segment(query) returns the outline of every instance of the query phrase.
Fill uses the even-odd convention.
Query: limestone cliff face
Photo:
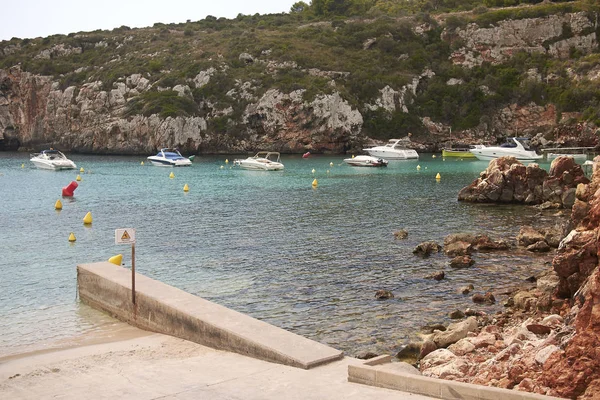
[[[547,17],[500,21],[496,27],[481,27],[473,23],[462,29],[458,28],[453,32],[449,32],[445,34],[455,35],[466,44],[452,54],[452,61],[456,64],[471,68],[486,61],[495,64],[508,60],[516,51],[526,51],[530,53],[539,53],[548,54],[558,58],[568,58],[570,49],[574,48],[587,53],[592,51],[598,44],[595,30],[595,23],[589,20],[584,12],[561,15],[552,15]]]
[[[140,75],[132,75],[109,91],[103,89],[102,82],[93,82],[60,90],[58,84],[48,77],[32,75],[14,67],[7,71],[0,70],[0,137],[7,148],[29,150],[52,146],[68,151],[119,154],[146,154],[160,147],[175,146],[188,153],[216,152],[231,153],[270,149],[285,152],[299,152],[316,149],[321,152],[342,152],[356,142],[363,122],[361,114],[350,106],[337,92],[327,95],[320,95],[310,102],[302,101],[302,90],[287,94],[270,89],[259,100],[247,95],[251,101],[242,117],[243,134],[239,136],[210,132],[207,121],[211,118],[229,114],[230,110],[219,110],[206,105],[209,110],[208,117],[174,117],[161,118],[157,115],[125,117],[124,113],[128,101],[151,88],[149,81]],[[200,73],[192,83],[199,87],[206,83],[214,69]],[[183,96],[189,95],[190,89],[187,85],[172,88]],[[239,96],[244,96],[242,84]]]
[[[160,87],[163,78],[182,71],[162,70],[116,77],[116,82],[110,85],[97,79],[106,76],[95,72],[110,70],[121,57],[117,50],[141,37],[141,35],[99,37],[94,41],[84,35],[76,35],[70,43],[54,43],[44,48],[43,43],[0,44],[0,57],[14,57],[22,52],[37,63],[73,58],[93,49],[104,49],[107,61],[102,65],[81,67],[78,63],[70,61],[74,70],[56,78],[23,72],[19,66],[0,71],[0,150],[35,150],[52,146],[68,151],[120,154],[146,154],[160,147],[176,146],[188,153],[239,153],[265,149],[296,153],[307,151],[341,153],[362,148],[370,140],[363,131],[364,115],[375,115],[373,136],[403,135],[408,132],[386,132],[385,118],[391,121],[402,113],[408,112],[436,74],[426,67],[421,72],[405,74],[404,84],[385,82],[377,90],[355,93],[348,81],[357,71],[327,71],[301,66],[299,62],[277,59],[269,49],[251,54],[244,52],[237,57],[241,67],[220,54],[206,60],[192,78],[178,78],[173,87]],[[468,123],[469,129],[457,130],[429,115],[419,115],[419,119],[405,118],[417,132],[409,146],[420,151],[437,151],[455,141],[470,143],[493,143],[506,136],[520,135],[533,137],[532,144],[546,146],[596,146],[600,139],[593,118],[583,122],[582,113],[558,111],[554,104],[498,104],[497,108]],[[519,51],[544,53],[556,58],[564,58],[573,48],[582,53],[597,51],[597,22],[584,12],[537,18],[501,21],[492,26],[470,24],[463,28],[446,29],[441,38],[461,46],[451,57],[452,63],[470,69],[485,62],[500,64]],[[146,94],[155,94],[164,90],[172,90],[198,108],[186,117],[164,117],[146,112],[142,115],[128,114],[129,107]],[[567,79],[575,83],[600,81],[600,66],[591,62],[590,68],[567,67],[567,76],[559,76],[548,70],[531,69],[519,77],[522,84],[549,82]],[[319,86],[285,92],[266,85],[279,75],[293,82],[296,78],[317,77],[320,81]],[[375,51],[370,48],[379,40],[382,46],[395,44],[392,34],[383,38],[367,40],[362,51]],[[267,77],[264,81],[233,74],[246,66]],[[86,82],[65,88],[64,80],[84,70]],[[222,91],[216,98],[198,96],[198,90],[216,82],[212,89]],[[489,87],[480,82],[478,88],[487,99],[495,94]],[[469,85],[468,79],[450,78],[445,85]],[[419,36],[430,30],[431,26],[418,25],[413,29]],[[145,60],[160,58],[158,53],[137,55]],[[411,55],[403,53],[398,59],[399,64],[408,62]],[[195,46],[200,44],[197,38],[191,38]]]

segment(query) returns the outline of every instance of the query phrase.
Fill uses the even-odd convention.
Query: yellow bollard
[[[55,209],[58,210],[62,210],[63,206],[61,201],[60,200],[60,199],[56,201],[55,205]]]
[[[183,188],[184,193],[185,192],[188,192],[189,191],[189,187],[187,183],[186,183]]]
[[[120,266],[122,263],[122,258],[123,258],[122,254],[118,254],[114,256],[109,258],[108,261],[109,262]]]
[[[68,239],[69,242],[75,242],[76,240],[75,236],[73,232],[71,232]]]
[[[83,223],[86,225],[88,225],[92,224],[93,220],[91,212],[88,212],[83,219]]]

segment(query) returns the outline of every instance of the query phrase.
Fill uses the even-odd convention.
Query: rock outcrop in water
[[[479,178],[470,185],[459,191],[458,201],[489,203],[520,203],[533,205],[547,203],[549,207],[560,208],[570,208],[574,204],[577,185],[581,183],[588,183],[589,179],[585,175],[580,165],[575,162],[572,157],[559,157],[552,161],[549,174],[534,163],[525,166],[514,157],[501,157],[491,161],[486,170],[481,173]]]

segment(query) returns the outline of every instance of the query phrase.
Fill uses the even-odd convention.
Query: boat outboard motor
[[[72,197],[76,188],[78,187],[78,183],[76,181],[72,181],[70,184],[62,188],[62,196],[67,197]]]

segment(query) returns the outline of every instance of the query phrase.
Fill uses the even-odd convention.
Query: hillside
[[[600,53],[598,45],[600,5],[593,1],[523,4],[507,8],[493,8],[499,1],[486,0],[488,8],[475,1],[408,2],[357,0],[322,0],[296,3],[288,14],[240,16],[232,20],[212,18],[133,30],[125,26],[109,31],[84,32],[33,39],[14,38],[0,43],[0,149],[34,150],[50,145],[71,151],[122,154],[145,154],[164,146],[178,146],[188,153],[235,153],[267,148],[293,154],[306,151],[339,153],[359,149],[366,141],[411,135],[416,150],[436,150],[453,141],[492,142],[512,134],[532,136],[540,145],[597,145],[600,122]]]

